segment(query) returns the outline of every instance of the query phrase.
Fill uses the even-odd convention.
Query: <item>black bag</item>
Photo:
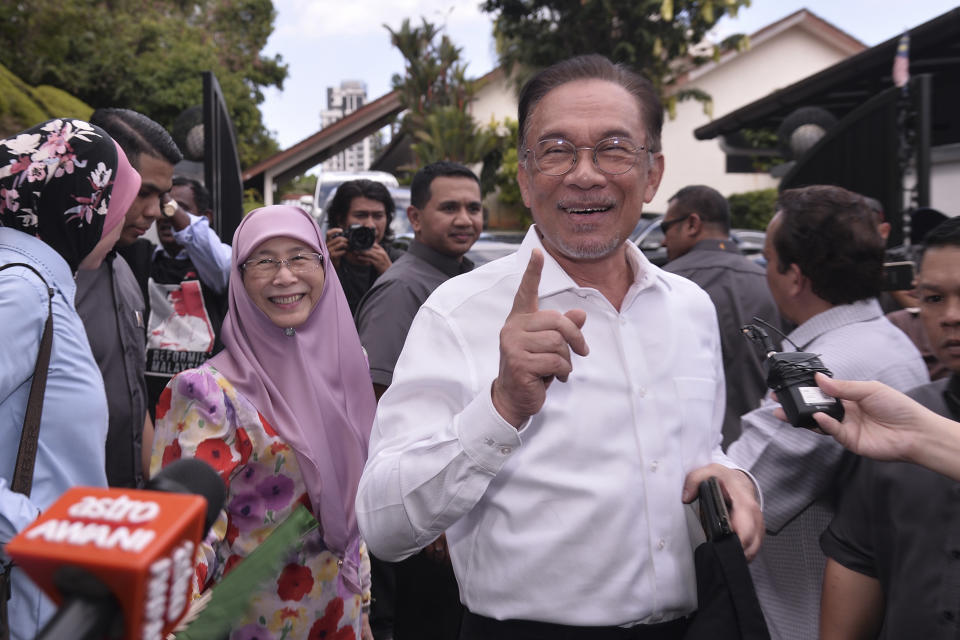
[[[44,328],[39,348],[28,400],[13,478],[10,484],[11,490],[29,496],[31,490],[43,401],[52,344],[53,329],[52,300],[54,293],[40,273],[33,267],[24,263],[10,263],[0,267],[0,271],[15,266],[24,267],[34,272],[48,288],[48,315]],[[12,561],[0,565],[2,569],[0,576],[0,640],[10,640],[10,625],[7,607],[11,594],[11,574],[13,566]]]

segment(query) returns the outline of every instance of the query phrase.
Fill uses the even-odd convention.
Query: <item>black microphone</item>
[[[765,354],[764,366],[767,373],[766,385],[775,392],[790,424],[799,428],[816,429],[818,426],[812,415],[817,412],[823,412],[840,421],[844,418],[844,409],[841,401],[825,394],[815,382],[814,375],[819,372],[832,377],[832,373],[824,366],[817,354],[798,351],[794,352],[778,353],[768,335],[763,329],[755,325],[749,324],[741,328],[745,336],[761,346]],[[770,325],[758,318],[753,319],[759,322]]]

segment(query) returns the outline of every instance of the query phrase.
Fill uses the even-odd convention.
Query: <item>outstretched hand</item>
[[[929,411],[899,392],[879,382],[841,381],[818,373],[815,378],[817,383],[826,394],[844,400],[845,419],[841,422],[823,413],[814,414],[814,418],[822,431],[832,436],[841,444],[855,453],[879,460],[901,460],[907,458],[916,438],[916,427],[922,423]]]
[[[698,497],[699,484],[712,476],[716,476],[728,507],[732,529],[738,535],[747,561],[751,561],[760,550],[764,533],[763,517],[757,500],[755,487],[749,476],[738,470],[714,463],[692,471],[686,476],[682,496],[683,502],[690,503]]]
[[[540,410],[545,400],[546,390],[555,378],[564,383],[572,371],[571,351],[585,357],[589,351],[581,329],[586,321],[586,311],[575,309],[562,313],[552,310],[539,310],[538,290],[544,261],[543,252],[536,248],[532,253],[514,299],[513,306],[500,333],[500,363],[498,377],[494,380],[491,393],[494,407],[505,420],[517,428],[528,418]]]

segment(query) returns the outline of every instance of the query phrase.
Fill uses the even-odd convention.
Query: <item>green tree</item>
[[[738,35],[729,37],[717,47],[699,46],[705,35],[723,15],[735,15],[740,6],[749,6],[750,0],[484,0],[480,8],[495,17],[494,29],[501,65],[521,83],[533,72],[574,55],[598,53],[644,73],[666,97],[666,107],[672,111],[678,99],[697,99],[709,109],[709,96],[699,91],[665,92],[666,88],[692,68],[714,58],[727,48],[747,46],[746,37]]]
[[[400,94],[405,111],[399,131],[413,138],[411,146],[419,167],[442,159],[467,164],[484,163],[481,186],[485,193],[493,187],[494,176],[502,155],[501,140],[493,127],[481,128],[467,110],[475,98],[475,82],[466,78],[466,64],[460,61],[462,49],[455,46],[446,34],[423,18],[420,27],[413,27],[406,18],[398,31],[384,25],[390,33],[392,43],[404,56],[404,75],[394,74],[392,81],[394,87]]]
[[[29,85],[49,85],[67,92],[94,107],[126,107],[142,112],[169,128],[183,109],[202,102],[202,71],[214,71],[221,85],[237,135],[241,163],[246,167],[275,152],[279,148],[263,125],[259,107],[264,98],[263,88],[274,86],[281,88],[288,71],[279,56],[267,57],[260,54],[272,30],[275,13],[271,0],[114,0],[106,3],[101,0],[33,0],[9,3],[0,26],[0,62]]]
[[[727,197],[731,215],[731,226],[735,228],[765,230],[769,222],[775,214],[775,207],[778,194],[777,189],[771,188],[740,193],[731,195]]]
[[[90,106],[61,90],[48,86],[31,87],[9,71],[6,67],[0,64],[0,137],[7,137],[40,122],[56,117],[72,117],[82,119],[89,119],[93,111]]]

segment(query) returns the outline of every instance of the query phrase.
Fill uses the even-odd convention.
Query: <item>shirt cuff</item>
[[[487,386],[484,391],[471,401],[457,417],[455,427],[461,446],[466,454],[482,468],[495,475],[522,443],[518,430],[503,419],[495,409]],[[528,420],[520,427],[527,426]]]

